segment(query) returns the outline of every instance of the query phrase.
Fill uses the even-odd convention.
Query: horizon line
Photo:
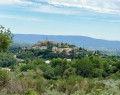
[[[12,33],[12,34],[25,35],[37,35],[41,36],[39,35],[43,36],[41,35],[45,36],[49,35],[47,36],[71,36],[80,37],[78,36],[86,37],[98,40],[102,40],[111,41],[116,41],[120,42],[120,40],[111,40],[99,38],[92,37],[83,35],[60,35],[54,34],[56,35],[50,34],[28,34],[16,33]]]

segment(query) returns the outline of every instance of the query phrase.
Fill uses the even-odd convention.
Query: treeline
[[[9,46],[8,51],[9,53],[16,54],[20,52],[18,51],[21,51],[24,46],[18,45],[20,44],[14,44],[16,45],[12,44],[14,45]]]
[[[54,52],[50,49],[52,48],[49,48],[44,50],[36,49],[24,49],[20,51],[17,55],[18,58],[23,59],[28,59],[28,58],[32,60],[39,58],[47,59],[60,58],[76,59],[81,59],[87,56],[96,55],[96,56],[100,56],[100,55],[104,56],[104,54],[102,54],[98,51],[93,52],[89,51],[87,51],[87,50],[83,48],[79,48],[79,50],[77,51],[73,49],[69,54],[64,50],[61,52]]]
[[[67,78],[72,75],[79,75],[83,77],[94,77],[92,78],[99,77],[107,77],[112,75],[113,74],[119,73],[120,65],[120,61],[117,60],[117,61],[113,59],[113,60],[108,59],[110,58],[100,58],[95,56],[91,56],[89,57],[85,57],[81,59],[74,59],[71,61],[67,61],[67,59],[60,59],[62,58],[52,59],[50,63],[51,64],[46,64],[44,60],[42,59],[37,59],[33,61],[32,62],[27,64],[20,67],[20,69],[23,73],[23,71],[32,70],[30,69],[36,70],[38,68],[42,70],[44,78],[49,79],[56,79],[60,77],[63,78]]]

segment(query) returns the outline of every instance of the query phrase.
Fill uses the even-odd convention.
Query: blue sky
[[[2,25],[6,27],[11,29],[12,33],[27,34],[37,34],[56,35],[80,35],[92,37],[100,39],[113,40],[120,40],[120,0],[0,0],[0,25]]]

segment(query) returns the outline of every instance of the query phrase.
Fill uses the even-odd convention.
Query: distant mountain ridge
[[[46,38],[50,40],[53,40],[58,43],[61,42],[65,42],[76,45],[76,46],[81,47],[87,48],[100,49],[120,49],[120,41],[110,41],[106,40],[98,39],[93,38],[84,36],[69,36],[53,35],[42,35],[26,34],[14,34],[14,43],[19,43],[30,44],[34,44],[41,40],[46,40]]]

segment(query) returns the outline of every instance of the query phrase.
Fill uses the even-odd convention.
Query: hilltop
[[[71,45],[68,43],[60,42],[62,43],[56,43],[52,40],[47,40],[47,39],[44,41],[38,41],[38,44],[36,44],[30,47],[27,47],[27,49],[38,49],[42,50],[51,49],[54,53],[58,52],[62,53],[61,52],[65,51],[67,55],[70,55],[70,53],[73,49],[74,50],[78,51],[78,47],[74,46],[76,45]]]
[[[38,43],[27,47],[22,48],[21,52],[20,50],[19,53],[18,52],[17,57],[22,59],[31,58],[29,59],[40,58],[48,59],[57,58],[69,58],[71,59],[76,58],[80,58],[80,59],[86,56],[96,55],[97,54],[101,54],[98,52],[94,52],[88,51],[85,49],[80,47],[79,49],[77,46],[69,44],[69,43],[62,42],[58,43],[56,43],[52,40],[46,40],[48,39],[44,40],[38,41]]]

